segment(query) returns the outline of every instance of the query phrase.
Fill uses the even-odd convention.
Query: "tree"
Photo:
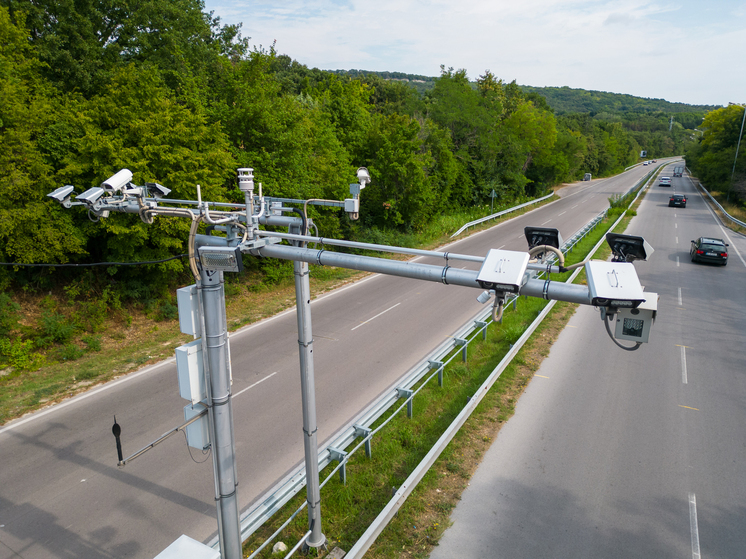
[[[44,196],[58,186],[53,177],[54,171],[35,141],[55,121],[55,117],[64,104],[65,98],[56,98],[50,87],[38,75],[43,66],[28,43],[25,29],[12,23],[6,8],[0,6],[0,258],[5,261],[14,261],[26,263],[63,262],[84,253],[84,236],[74,225],[73,216]],[[8,280],[7,274],[4,281],[0,275],[2,284]]]
[[[230,152],[228,140],[219,126],[207,122],[206,115],[193,111],[177,101],[154,69],[146,67],[139,69],[132,65],[121,69],[112,77],[111,84],[90,100],[81,100],[68,115],[71,124],[80,131],[65,159],[65,165],[58,173],[58,182],[72,184],[83,190],[98,185],[107,177],[124,167],[133,171],[135,183],[158,182],[172,189],[171,197],[175,199],[195,199],[197,184],[201,185],[203,199],[219,201],[226,199],[225,184],[234,173],[236,165]],[[181,218],[158,217],[152,225],[147,225],[127,214],[113,214],[96,225],[89,223],[82,227],[88,237],[88,251],[96,261],[137,261],[161,259],[185,252],[190,222]],[[158,265],[159,279],[165,284],[186,265],[180,259]],[[144,277],[146,271],[111,268],[110,272],[122,277]]]

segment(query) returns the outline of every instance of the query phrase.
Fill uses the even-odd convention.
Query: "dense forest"
[[[139,0],[123,3],[112,0],[0,0],[0,264],[113,263],[109,266],[74,274],[135,297],[153,285],[177,286],[186,270],[183,258],[135,269],[113,264],[163,259],[185,253],[188,224],[176,218],[160,218],[150,227],[124,214],[93,223],[82,211],[64,210],[45,195],[65,183],[83,192],[125,166],[134,172],[134,182],[156,181],[172,189],[172,198],[195,198],[198,183],[206,200],[242,201],[235,184],[235,168],[251,166],[269,196],[344,199],[357,166],[368,166],[374,182],[363,192],[360,222],[330,212],[313,214],[324,235],[363,239],[387,229],[415,233],[440,214],[487,203],[493,188],[503,203],[543,194],[559,183],[577,180],[586,172],[605,177],[639,161],[641,149],[651,158],[683,153],[707,108],[666,105],[624,96],[624,104],[591,91],[593,111],[582,103],[559,109],[547,88],[534,90],[501,79],[488,71],[471,82],[465,71],[443,67],[438,78],[358,71],[332,72],[309,68],[272,49],[251,48],[237,26],[223,25],[197,0]],[[71,277],[64,269],[0,266],[0,290],[51,287]]]
[[[693,172],[708,189],[723,193],[728,201],[746,207],[746,146],[742,145],[746,111],[746,106],[732,104],[707,114],[698,131],[698,141],[689,145],[685,157],[687,164]]]

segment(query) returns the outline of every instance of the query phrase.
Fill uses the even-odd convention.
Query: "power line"
[[[84,264],[35,264],[11,262],[12,263],[0,262],[0,265],[7,266],[34,267],[83,267],[106,266],[133,266],[151,264],[157,264],[181,258],[188,256],[188,254],[183,254],[160,260],[133,262],[104,262]]]

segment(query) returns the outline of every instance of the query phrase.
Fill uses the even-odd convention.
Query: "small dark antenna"
[[[121,427],[116,421],[116,416],[114,416],[114,424],[112,427],[112,432],[116,440],[116,443],[119,463],[123,463],[123,454],[120,437],[121,431]]]

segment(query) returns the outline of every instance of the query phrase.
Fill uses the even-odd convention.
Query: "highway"
[[[0,559],[154,557],[183,533],[205,542],[216,532],[211,456],[188,450],[180,433],[126,466],[118,470],[111,426],[115,414],[121,427],[125,456],[183,422],[182,410],[186,402],[179,398],[174,361],[167,360],[0,428]],[[477,312],[476,290],[376,275],[318,298],[312,304],[319,438],[324,443],[427,353]],[[231,336],[234,404],[240,504],[243,510],[303,459],[296,322],[294,309],[238,331]],[[626,191],[650,169],[639,166],[619,176],[566,187],[562,191],[562,199],[449,246],[448,251],[484,255],[491,248],[525,250],[524,225],[557,227],[566,239],[608,205],[608,196]],[[611,342],[604,340],[599,347],[612,353]],[[599,325],[591,324],[589,336]]]
[[[595,558],[650,557],[733,558],[746,556],[746,437],[746,347],[744,343],[746,296],[746,238],[721,228],[688,177],[673,178],[673,188],[652,186],[626,233],[643,236],[656,250],[650,261],[634,263],[643,286],[659,295],[659,314],[648,343],[632,353],[614,347],[600,323],[599,313],[590,307],[580,307],[558,339],[518,403],[515,414],[502,429],[452,515],[452,523],[430,558]],[[689,262],[690,240],[710,235],[730,242],[730,263],[725,267]],[[688,195],[687,208],[667,207],[671,190]]]

